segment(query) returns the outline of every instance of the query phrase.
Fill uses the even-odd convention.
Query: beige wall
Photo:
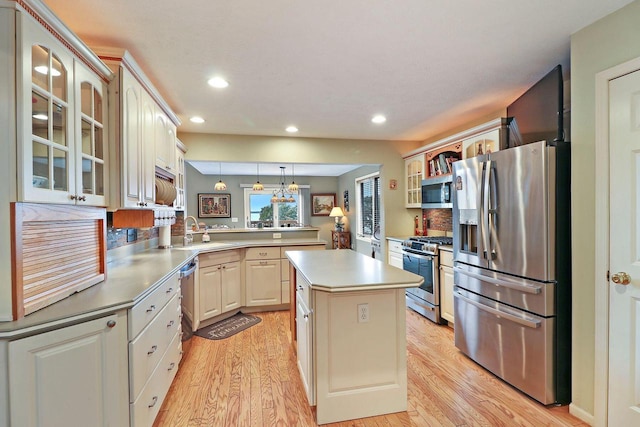
[[[594,273],[595,227],[595,180],[594,176],[595,154],[595,74],[626,61],[640,56],[640,4],[639,0],[574,34],[571,41],[572,169],[572,184],[573,314],[572,400],[574,405],[590,414],[594,412],[594,322],[595,308],[594,303],[595,281]]]
[[[404,235],[411,234],[413,229],[412,222],[415,211],[404,208],[404,161],[401,155],[418,147],[422,143],[414,142],[364,140],[348,140],[284,137],[246,136],[186,133],[179,133],[179,139],[187,146],[186,160],[238,161],[249,162],[318,163],[346,163],[376,165],[381,165],[380,172],[382,181],[386,235]],[[389,190],[389,179],[397,179],[399,189]],[[187,175],[187,187],[189,178]]]

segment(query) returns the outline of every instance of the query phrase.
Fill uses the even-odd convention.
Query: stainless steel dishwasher
[[[182,300],[181,299],[182,315],[182,350],[184,355],[186,355],[190,347],[191,339],[193,335],[193,330],[192,326],[193,322],[194,298],[195,274],[198,268],[197,257],[188,264],[183,267],[180,271],[180,281]]]

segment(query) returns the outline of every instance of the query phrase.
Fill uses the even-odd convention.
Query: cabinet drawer
[[[218,265],[231,262],[240,261],[240,250],[227,250],[229,251],[214,252],[199,254],[198,259],[200,267],[206,267],[214,265]]]
[[[282,258],[286,258],[286,254],[285,253],[286,251],[319,250],[324,250],[326,249],[324,244],[318,245],[304,245],[288,246],[284,246],[280,248],[280,257]]]
[[[137,397],[149,377],[156,367],[166,351],[171,341],[180,328],[180,316],[181,310],[178,297],[176,294],[173,299],[169,302],[149,325],[142,331],[136,339],[129,343],[130,371],[130,397],[133,401]]]
[[[296,294],[300,296],[301,299],[307,307],[311,307],[310,301],[311,291],[310,285],[307,281],[303,276],[298,274],[296,277]]]
[[[448,251],[441,250],[439,251],[440,259],[440,264],[446,266],[453,267],[453,256],[452,252]]]
[[[181,359],[181,341],[180,334],[178,331],[174,336],[168,349],[137,399],[130,406],[131,426],[136,427],[151,427],[160,409],[178,369],[179,363]]]
[[[391,252],[396,252],[400,253],[402,250],[402,242],[395,240],[388,240],[389,250]]]
[[[256,247],[252,248],[246,248],[246,259],[249,260],[274,259],[278,259],[281,258],[280,253],[280,247]]]
[[[164,282],[152,293],[136,305],[130,310],[129,321],[129,341],[133,340],[157,314],[174,295],[178,294],[180,289],[178,279],[178,274],[177,272]]]

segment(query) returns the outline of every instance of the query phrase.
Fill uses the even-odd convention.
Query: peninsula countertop
[[[419,287],[425,280],[420,276],[389,265],[383,262],[352,250],[328,250],[326,251],[286,251],[286,255],[296,270],[310,283],[311,289],[326,292],[344,292],[378,289],[389,289]]]

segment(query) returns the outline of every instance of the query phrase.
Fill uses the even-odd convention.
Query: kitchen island
[[[407,409],[406,324],[405,288],[418,286],[423,282],[423,278],[351,250],[328,251],[286,251],[292,270],[290,274],[292,286],[295,291],[295,333],[298,366],[310,406],[316,406],[317,423],[322,424],[403,411]]]

